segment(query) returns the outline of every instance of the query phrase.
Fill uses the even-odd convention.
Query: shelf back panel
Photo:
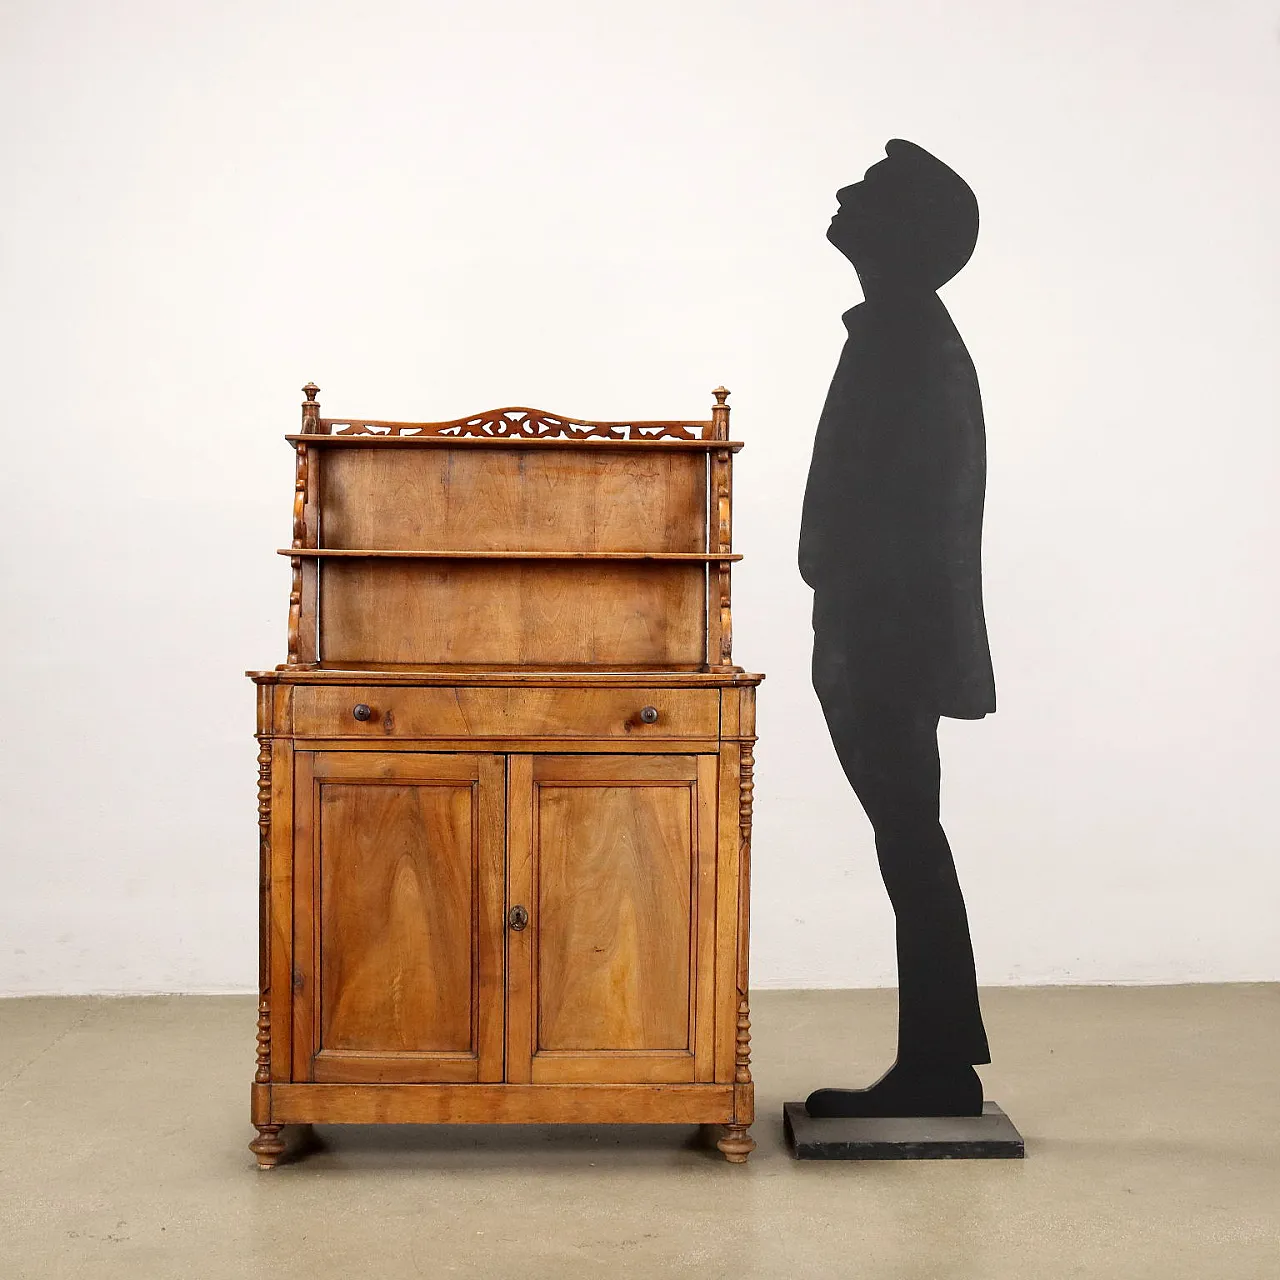
[[[600,453],[588,446],[581,449],[421,450],[334,449],[323,457],[320,546],[331,548],[458,550],[706,552],[707,464],[703,454],[673,451],[667,455]]]
[[[319,658],[323,662],[416,665],[479,663],[543,666],[584,664],[646,667],[697,665],[706,661],[706,568],[688,563],[616,562],[603,575],[596,564],[559,561],[495,561],[329,560],[321,565]]]

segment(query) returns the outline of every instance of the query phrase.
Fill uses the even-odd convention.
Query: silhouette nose
[[[855,183],[840,189],[836,192],[836,198],[838,202],[843,204],[852,196],[856,189],[861,184]]]

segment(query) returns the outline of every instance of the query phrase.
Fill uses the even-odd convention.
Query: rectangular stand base
[[[980,1116],[934,1117],[811,1118],[801,1102],[784,1103],[784,1126],[787,1143],[796,1158],[820,1160],[994,1159],[1024,1158],[1025,1148],[1021,1135],[996,1102],[987,1101]]]

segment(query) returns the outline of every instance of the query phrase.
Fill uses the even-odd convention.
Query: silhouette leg
[[[875,830],[878,861],[895,912],[899,981],[898,1062],[877,1084],[866,1090],[819,1090],[807,1102],[811,1115],[928,1115],[981,1113],[982,1090],[972,1065],[990,1060],[979,1006],[968,922],[950,848],[939,821],[939,769],[936,717],[913,709],[879,705],[852,697],[839,686],[819,690],[840,761]]]
[[[877,853],[883,879],[895,911],[899,990],[898,1062],[914,1066],[956,1062],[972,1065],[991,1060],[978,1001],[974,961],[966,911],[949,845],[939,822],[921,815],[920,820],[883,824],[876,829]]]

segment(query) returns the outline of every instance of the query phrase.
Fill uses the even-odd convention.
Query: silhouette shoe
[[[878,1082],[863,1090],[821,1089],[810,1094],[804,1105],[812,1118],[851,1117],[924,1117],[981,1115],[983,1106],[983,1085],[972,1065],[941,1066],[933,1065],[914,1067],[896,1063]]]

